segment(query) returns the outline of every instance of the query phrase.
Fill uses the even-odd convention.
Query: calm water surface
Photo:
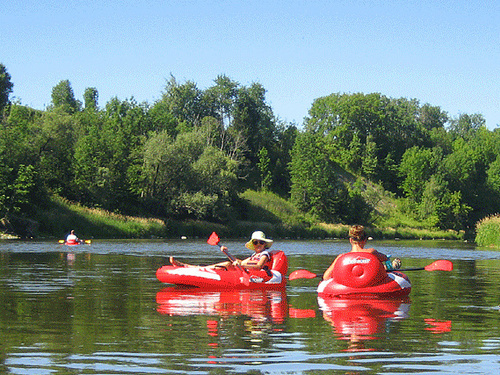
[[[95,241],[91,244],[72,248],[52,242],[1,241],[0,249],[0,374],[358,374],[491,374],[500,371],[500,251],[478,249],[466,244],[454,242],[391,242],[373,241],[372,246],[383,252],[402,258],[404,267],[422,267],[438,259],[452,259],[455,269],[451,272],[408,271],[413,287],[409,300],[385,301],[318,300],[316,290],[318,279],[291,281],[284,292],[274,291],[203,292],[188,290],[181,291],[156,281],[155,271],[173,255],[186,262],[206,264],[224,259],[222,254],[203,240],[167,241]],[[321,274],[337,254],[350,250],[347,241],[277,241],[275,247],[284,250],[289,257],[290,271],[302,268]],[[248,255],[241,242],[226,241],[233,255],[241,257]]]

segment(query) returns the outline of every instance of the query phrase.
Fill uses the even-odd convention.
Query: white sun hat
[[[252,233],[251,240],[247,242],[245,246],[249,249],[251,250],[255,250],[255,248],[253,242],[254,240],[258,240],[266,242],[265,247],[266,249],[271,247],[272,243],[273,245],[273,240],[266,238],[264,232],[260,231],[256,231]]]

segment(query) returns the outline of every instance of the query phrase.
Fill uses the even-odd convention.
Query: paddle
[[[250,278],[248,272],[245,271],[241,265],[237,264],[238,269],[242,275],[244,285],[247,286],[250,284]],[[218,246],[220,241],[220,239],[216,232],[212,232],[212,233],[207,241],[207,243],[214,246]],[[221,251],[233,262],[237,259],[233,256],[226,250],[221,247]]]
[[[415,271],[419,270],[434,271],[452,271],[453,269],[453,264],[451,261],[447,260],[438,260],[424,267],[402,269],[389,271],[389,272],[396,271]]]
[[[434,271],[453,271],[453,263],[448,260],[438,260],[424,267],[393,270],[387,272],[400,271],[415,271],[419,270]],[[318,275],[311,272],[307,270],[300,269],[292,272],[289,276],[289,280],[302,279],[312,279],[318,277],[322,277],[322,275]]]

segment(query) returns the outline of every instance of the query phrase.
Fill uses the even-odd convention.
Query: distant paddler
[[[67,245],[72,245],[89,244],[91,243],[91,240],[82,240],[77,237],[74,230],[71,230],[67,237],[66,236],[66,240],[59,240],[59,243],[63,243]]]

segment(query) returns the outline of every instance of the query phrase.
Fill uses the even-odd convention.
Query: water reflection
[[[292,318],[312,317],[316,315],[315,310],[303,309],[298,309],[290,307],[287,301],[287,295],[285,290],[205,290],[197,288],[189,288],[167,287],[157,293],[156,298],[158,305],[157,311],[161,314],[186,316],[187,315],[216,315],[223,318],[235,315],[246,315],[254,322],[270,322],[274,324],[282,324],[290,312]]]
[[[347,340],[349,344],[347,351],[365,351],[374,350],[365,347],[365,341],[377,339],[379,334],[385,331],[387,321],[397,321],[408,318],[411,303],[409,299],[346,299],[326,298],[318,297],[318,304],[323,313],[323,318],[331,324],[334,329],[335,337],[340,340]]]

